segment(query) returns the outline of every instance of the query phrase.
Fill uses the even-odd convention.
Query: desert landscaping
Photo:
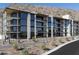
[[[72,38],[68,37],[58,37],[56,38],[52,38],[54,39],[46,38],[48,39],[44,38],[32,39],[28,40],[24,39],[22,39],[18,41],[19,40],[13,40],[13,39],[9,41],[9,40],[6,41],[0,40],[1,44],[0,45],[0,54],[3,55],[40,55],[56,47],[69,41],[74,40]]]

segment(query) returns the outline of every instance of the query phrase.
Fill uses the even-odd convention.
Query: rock
[[[35,48],[31,48],[27,51],[29,51],[29,54],[34,55],[38,55],[43,53],[44,51],[41,49],[37,47],[33,47]]]

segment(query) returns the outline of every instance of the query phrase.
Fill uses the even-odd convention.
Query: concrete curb
[[[50,54],[50,53],[55,51],[66,45],[79,40],[79,39],[75,39],[73,40],[68,42],[58,46],[59,47],[57,47],[46,52],[41,55],[46,55]]]

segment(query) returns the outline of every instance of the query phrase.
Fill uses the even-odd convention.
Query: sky
[[[32,2],[33,5],[37,5],[44,6],[53,7],[64,8],[69,9],[78,10],[79,12],[79,3],[37,3],[33,4]],[[8,6],[10,4],[8,3],[0,3],[0,8],[4,8]]]

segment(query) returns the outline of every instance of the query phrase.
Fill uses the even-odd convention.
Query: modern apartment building
[[[1,21],[0,26],[1,24],[0,29],[0,34],[1,32],[0,36],[3,37],[8,36],[13,39],[25,39],[38,38],[51,37],[49,38],[58,37],[66,37],[64,36],[68,37],[75,36],[79,35],[79,11],[77,11],[69,9],[57,8],[45,7],[37,6],[33,6],[29,4],[10,4],[10,6],[9,6],[2,11],[1,9],[0,16],[1,16],[0,19],[0,23]]]

